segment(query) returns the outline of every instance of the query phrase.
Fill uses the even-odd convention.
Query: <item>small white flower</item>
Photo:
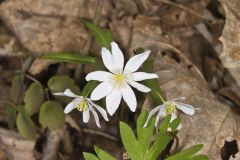
[[[75,99],[72,101],[65,107],[64,112],[66,114],[70,112],[75,108],[80,111],[83,112],[83,122],[86,123],[89,121],[90,115],[90,111],[91,111],[93,115],[97,126],[100,128],[100,124],[98,115],[95,109],[101,114],[106,121],[108,121],[108,119],[106,111],[101,107],[94,103],[88,98],[82,97],[84,96],[79,96],[73,93],[70,89],[66,89],[64,92],[54,93],[54,95],[63,96],[65,96],[70,97]]]
[[[126,64],[124,69],[124,57],[122,52],[116,43],[112,41],[111,46],[112,55],[108,49],[102,48],[101,55],[102,53],[102,59],[105,66],[110,72],[102,71],[97,71],[89,73],[86,77],[86,81],[95,80],[102,82],[92,91],[91,97],[92,100],[98,100],[106,96],[106,107],[109,114],[112,115],[115,113],[120,104],[122,97],[129,107],[131,111],[135,112],[137,105],[136,97],[130,85],[131,86],[142,92],[147,92],[151,91],[151,89],[137,82],[148,79],[158,78],[158,75],[152,73],[140,72],[136,72],[148,57],[150,53],[149,49],[140,54],[133,56]]]
[[[155,126],[155,128],[157,128],[159,121],[159,120],[164,118],[169,115],[171,115],[171,119],[170,122],[177,118],[177,109],[183,112],[188,115],[194,115],[196,110],[198,110],[201,108],[196,108],[188,104],[187,104],[180,102],[176,101],[181,99],[184,100],[185,100],[185,97],[181,97],[181,98],[171,100],[164,102],[163,103],[163,104],[156,107],[151,111],[150,112],[146,121],[144,125],[145,128],[148,125],[149,121],[154,114],[158,113],[156,117]],[[180,129],[181,127],[181,123],[178,128],[176,129]]]

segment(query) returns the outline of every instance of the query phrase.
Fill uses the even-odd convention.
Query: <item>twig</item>
[[[193,15],[197,17],[208,21],[212,21],[212,20],[208,18],[201,15],[193,10],[189,8],[184,6],[185,5],[180,4],[167,0],[156,0],[159,2],[171,5],[172,6],[177,7]]]
[[[14,107],[15,105],[15,104],[11,102],[6,100],[1,100],[0,98],[0,103],[4,103],[10,105]]]
[[[178,136],[175,136],[174,138],[176,142],[175,146],[173,150],[173,154],[175,154],[177,152],[179,145],[179,140]]]
[[[97,2],[94,19],[93,20],[93,24],[97,25],[99,22],[100,17],[101,15],[101,11],[103,6],[104,0],[98,0]],[[88,55],[92,44],[93,42],[93,37],[90,33],[88,36],[88,38],[86,44],[82,52],[83,54]],[[74,77],[76,81],[77,80],[78,81],[80,79],[81,75],[84,70],[84,65],[80,64],[76,66],[78,67],[76,68]]]
[[[25,77],[33,81],[34,82],[39,84],[42,85],[41,82],[36,79],[30,75],[26,74],[24,74]]]
[[[54,130],[50,130],[48,131],[47,140],[46,146],[44,147],[43,154],[43,158],[41,159],[46,160],[57,160],[58,158],[58,152],[61,140],[63,136],[65,128],[63,128],[65,127]]]
[[[99,131],[91,129],[83,129],[83,132],[95,135],[101,136],[107,139],[109,139],[113,141],[117,141],[119,140],[115,137],[106,133]]]

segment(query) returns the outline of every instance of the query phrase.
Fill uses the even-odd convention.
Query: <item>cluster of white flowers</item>
[[[132,87],[142,92],[149,92],[152,90],[150,88],[144,85],[139,83],[139,81],[150,79],[158,78],[158,75],[153,73],[140,72],[136,72],[140,67],[147,59],[151,51],[147,50],[140,54],[138,54],[129,59],[124,68],[124,56],[122,52],[116,43],[112,41],[111,46],[111,53],[107,48],[102,48],[101,53],[103,62],[105,66],[109,72],[105,71],[96,71],[89,73],[86,77],[86,81],[95,80],[101,82],[92,92],[90,98],[85,97],[76,95],[67,88],[64,92],[58,93],[54,95],[67,96],[75,99],[67,105],[63,113],[68,113],[76,108],[83,113],[83,122],[85,123],[89,122],[90,110],[93,115],[97,126],[100,127],[99,118],[97,113],[95,109],[101,114],[106,121],[108,121],[107,113],[104,109],[93,102],[101,99],[106,97],[106,107],[107,111],[111,116],[115,113],[119,106],[122,98],[125,101],[132,112],[136,112],[135,111],[137,107],[137,102],[135,94],[131,87]],[[153,115],[159,111],[156,121],[155,126],[157,127],[160,118],[166,117],[167,115],[171,114],[172,120],[177,117],[176,112],[177,112],[176,108],[182,111],[187,114],[191,115],[195,113],[196,108],[186,104],[173,100],[162,103],[164,104],[158,106],[151,111],[146,122],[144,126],[146,127],[150,119]]]

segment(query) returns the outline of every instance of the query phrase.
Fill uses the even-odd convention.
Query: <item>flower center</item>
[[[77,110],[81,111],[85,111],[88,107],[88,105],[86,101],[87,100],[84,100],[76,106]]]
[[[176,105],[170,102],[166,102],[166,114],[169,115],[175,112],[177,112]]]
[[[113,75],[115,76],[113,77],[115,85],[120,86],[122,86],[124,83],[125,79],[125,75],[121,74],[115,74],[117,75]]]

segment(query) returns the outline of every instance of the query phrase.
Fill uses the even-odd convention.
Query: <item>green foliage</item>
[[[90,22],[85,22],[85,25],[89,31],[94,37],[96,41],[100,46],[100,47],[104,47],[110,50],[111,49],[110,44],[112,41],[112,35],[110,31],[108,30],[103,30],[101,29],[97,26]]]
[[[90,153],[85,152],[83,153],[85,160],[116,160],[115,158],[110,155],[110,154],[96,146],[94,146],[94,149],[97,155],[97,156],[94,155]]]
[[[96,156],[90,153],[84,152],[83,153],[84,159],[87,160],[98,160],[100,159]]]
[[[150,120],[148,126],[144,128],[143,127],[144,124],[148,115],[147,111],[143,111],[140,115],[137,120],[137,138],[133,131],[126,123],[120,121],[120,133],[123,145],[127,153],[131,160],[155,160],[159,158],[159,157],[165,150],[170,141],[176,136],[177,132],[177,128],[180,123],[180,117],[170,122],[172,116],[168,116],[163,120],[158,132],[154,137],[154,124],[155,120],[153,119]],[[195,155],[202,147],[202,145],[196,145],[192,147],[169,157],[165,160],[208,160],[207,156],[203,155]],[[101,160],[114,160],[114,158],[106,152],[95,146],[95,151],[100,159]],[[100,160],[92,154],[88,153],[84,153],[85,160]],[[169,128],[171,128],[171,132],[168,131]]]
[[[17,108],[19,108],[19,112],[17,116],[16,125],[17,123],[17,128],[19,132],[22,136],[23,137],[27,139],[35,139],[37,136],[37,134],[35,126],[28,113],[24,107],[20,106]]]
[[[78,86],[76,85],[74,80],[67,76],[63,76],[59,75],[57,76],[55,76],[50,79],[49,80],[47,84],[51,92],[51,93],[62,92],[69,88],[71,91],[77,94],[81,93],[80,92],[80,90]],[[68,102],[72,100],[69,97],[55,96],[56,99],[60,101],[68,103]]]
[[[94,146],[94,149],[96,153],[100,159],[101,160],[117,160],[109,154],[103,150],[96,146]]]
[[[208,160],[208,158],[207,157],[202,155],[198,156],[193,156],[202,149],[203,145],[199,144],[200,145],[196,145],[189,148],[181,152],[167,158],[166,160]]]
[[[16,119],[17,110],[15,106],[8,106],[10,105],[6,106],[5,111],[7,118],[8,125],[9,129],[13,129],[15,125]]]
[[[164,98],[164,95],[161,89],[157,79],[148,79],[150,80],[145,80],[145,84],[150,88],[151,88],[151,92],[149,92],[149,94],[151,98],[154,105],[159,105],[163,103],[162,98]],[[146,72],[151,72],[152,74],[153,70],[153,61],[150,55],[149,57],[145,62],[143,65],[143,70]]]
[[[41,85],[37,83],[32,83],[25,93],[24,101],[25,105],[24,106],[29,114],[30,115],[32,115],[38,112],[41,105],[44,99],[44,93]]]
[[[90,94],[88,93],[92,93],[90,92],[99,84],[97,83],[99,82],[95,81],[91,80],[93,81],[89,81],[84,87],[81,94],[82,96],[86,97]]]
[[[167,131],[168,127],[171,123],[170,122],[170,116],[169,116],[164,120],[154,141],[152,142],[153,133],[154,129],[154,120],[151,120],[146,128],[143,128],[143,124],[145,123],[147,115],[147,111],[143,111],[140,115],[137,121],[137,136],[138,134],[137,140],[131,128],[126,124],[122,122],[120,122],[120,132],[123,144],[129,156],[132,160],[155,160],[166,147],[168,144],[173,138]],[[149,144],[153,143],[152,146]]]
[[[50,60],[52,60],[60,62],[76,63],[85,64],[95,64],[96,60],[96,58],[89,56],[78,54],[64,53],[48,54],[50,53],[46,54],[42,56],[41,55],[41,59]]]
[[[48,127],[48,128],[54,130],[52,129],[57,129],[57,128],[62,126],[64,124],[64,120],[65,114],[64,116],[63,110],[60,104],[60,103],[53,101],[47,101],[41,106],[40,110],[39,119],[39,121],[43,128]]]
[[[11,93],[11,98],[13,101],[13,102],[17,104],[21,98],[21,96],[23,91],[23,87],[24,75],[22,73],[18,73],[20,74],[16,74],[13,78],[12,80]]]

